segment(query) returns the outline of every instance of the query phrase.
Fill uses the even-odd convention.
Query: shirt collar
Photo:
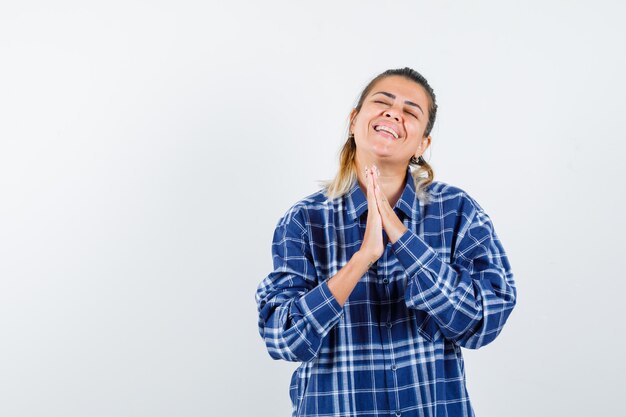
[[[357,219],[368,209],[366,196],[361,189],[356,178],[346,196],[347,202],[348,214],[353,221]],[[403,213],[409,218],[413,218],[413,208],[416,203],[416,198],[414,181],[409,168],[407,168],[404,189],[394,208],[394,211],[400,210]]]

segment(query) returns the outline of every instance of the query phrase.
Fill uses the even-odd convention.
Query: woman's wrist
[[[359,266],[365,270],[368,270],[377,260],[374,255],[369,255],[361,250],[358,250],[351,259],[355,264]]]
[[[399,224],[398,227],[394,229],[391,233],[387,233],[389,240],[392,244],[396,242],[408,229],[407,228],[404,224]]]

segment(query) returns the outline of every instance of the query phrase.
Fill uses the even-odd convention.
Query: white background
[[[277,219],[297,200],[320,189],[316,181],[334,176],[340,146],[345,142],[348,115],[365,83],[385,69],[409,66],[423,73],[434,88],[440,108],[431,147],[424,155],[434,168],[436,179],[460,187],[474,197],[491,217],[514,269],[519,301],[500,337],[480,350],[464,350],[468,388],[477,417],[568,416],[625,416],[624,202],[625,6],[619,1],[438,2],[433,1],[155,2],[2,2],[0,8],[0,415],[6,417],[290,415],[289,380],[297,364],[271,360],[257,331],[256,286],[272,268],[270,243]]]

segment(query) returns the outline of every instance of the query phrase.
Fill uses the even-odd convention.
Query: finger
[[[366,172],[367,194],[368,207],[368,211],[373,215],[378,213],[378,208],[374,186],[374,177],[373,172],[370,167]]]
[[[379,211],[383,212],[386,208],[385,206],[388,205],[388,204],[378,184],[376,184],[372,187],[374,187],[374,193],[376,202],[379,209]]]
[[[379,173],[376,169],[374,175],[372,175],[373,183],[373,187],[377,203],[378,203],[380,209],[385,209],[389,204],[384,194],[380,188],[377,177]]]
[[[365,170],[365,178],[367,195],[366,195],[368,202],[368,206],[371,202],[371,200],[374,196],[374,190],[372,181],[371,176],[372,178],[372,171],[368,168],[370,167],[366,167]]]

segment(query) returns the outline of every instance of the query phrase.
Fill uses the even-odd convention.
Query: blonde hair
[[[339,169],[333,180],[320,181],[320,185],[324,188],[325,195],[331,200],[345,195],[357,179],[355,159],[356,155],[356,143],[353,135],[349,135],[340,152],[339,159]],[[423,87],[429,97],[429,120],[424,133],[424,138],[429,135],[433,127],[436,116],[437,105],[434,92],[424,77],[413,69],[406,67],[401,69],[388,70],[380,74],[370,81],[361,94],[355,109],[358,114],[360,110],[364,100],[376,83],[386,77],[397,75],[410,79]],[[424,190],[434,181],[434,170],[420,155],[419,159],[412,157],[408,163],[415,186],[417,199],[428,202],[428,195]]]

